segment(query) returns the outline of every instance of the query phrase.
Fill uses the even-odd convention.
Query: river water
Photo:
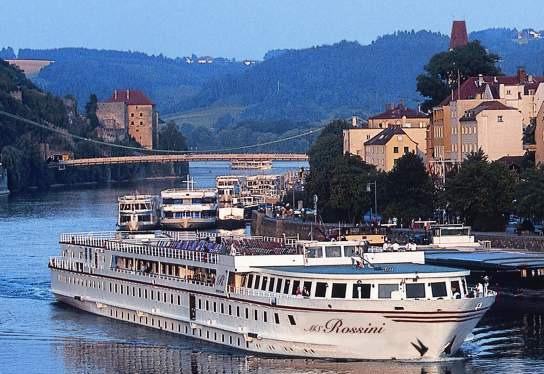
[[[544,373],[544,310],[538,312],[490,310],[463,346],[458,358],[438,363],[369,362],[340,362],[324,360],[291,359],[257,356],[188,338],[88,314],[56,303],[50,292],[49,272],[47,266],[48,257],[59,253],[58,238],[60,232],[110,230],[115,229],[117,196],[135,191],[157,193],[162,188],[180,183],[162,181],[104,187],[57,190],[44,193],[27,193],[0,199],[0,373],[186,373],[332,373],[450,373]],[[215,175],[228,173],[228,165],[224,163],[191,166],[191,172],[199,186],[213,186]],[[282,171],[295,165],[286,163],[274,165],[275,171]]]

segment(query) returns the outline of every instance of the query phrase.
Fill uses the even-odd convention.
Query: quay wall
[[[268,217],[263,213],[255,211],[252,212],[251,226],[252,234],[255,235],[277,237],[298,237],[303,240],[310,239],[313,230],[313,238],[317,240],[324,240],[325,238],[321,228],[316,226],[311,222],[301,222],[288,219],[279,219]]]
[[[476,241],[482,241],[486,240],[491,242],[491,248],[497,248],[504,249],[523,250],[537,252],[544,252],[544,236],[537,236],[511,235],[500,233],[474,233]]]

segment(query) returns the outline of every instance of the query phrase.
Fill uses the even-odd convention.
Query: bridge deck
[[[237,154],[227,153],[190,153],[188,154],[164,155],[152,155],[130,156],[88,158],[60,161],[57,163],[52,163],[50,167],[59,167],[57,166],[72,167],[102,165],[124,164],[147,163],[193,162],[204,161],[297,161],[307,161],[309,157],[305,154],[289,153],[290,154],[268,153],[260,153],[256,154],[244,153]]]

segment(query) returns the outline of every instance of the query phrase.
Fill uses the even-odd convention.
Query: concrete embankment
[[[474,233],[475,239],[479,241],[490,241],[492,248],[510,249],[517,250],[523,250],[535,252],[544,252],[544,236],[534,236],[514,235],[503,233],[489,233],[477,232],[479,233]]]
[[[252,211],[251,227],[253,235],[258,235],[276,237],[298,237],[301,239],[310,239],[313,231],[313,238],[317,240],[324,240],[325,238],[322,224],[318,227],[311,222],[305,222],[288,219],[277,219],[268,217],[263,213]],[[331,225],[332,228],[337,226]]]

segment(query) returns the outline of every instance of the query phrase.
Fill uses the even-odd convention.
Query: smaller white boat
[[[0,196],[9,194],[8,183],[7,170],[3,168],[2,163],[0,163]]]
[[[264,170],[271,169],[272,167],[272,161],[268,160],[233,160],[231,163],[231,169],[238,170],[255,169],[260,170]]]
[[[117,225],[119,230],[126,231],[134,231],[151,230],[157,228],[159,223],[159,200],[158,196],[152,195],[134,195],[129,195],[118,197],[118,221]]]
[[[245,223],[244,216],[244,207],[231,206],[229,207],[220,207],[218,210],[218,226],[222,228],[229,229],[239,228],[244,227]]]

